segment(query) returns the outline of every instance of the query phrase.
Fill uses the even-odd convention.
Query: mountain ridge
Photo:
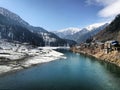
[[[54,33],[60,37],[66,39],[68,39],[76,41],[78,43],[84,42],[86,39],[96,34],[100,31],[104,29],[109,23],[110,22],[101,22],[103,23],[98,23],[92,24],[88,26],[86,26],[86,27],[81,29],[79,28],[74,28],[74,31],[77,31],[75,33],[71,33],[72,30],[69,30],[72,28],[68,28],[61,30],[59,30],[55,32],[52,33]]]

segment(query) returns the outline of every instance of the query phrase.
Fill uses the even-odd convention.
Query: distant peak
[[[68,27],[70,28],[66,28],[58,31],[59,32],[66,32],[70,31],[73,32],[77,32],[81,30],[80,28]]]
[[[104,22],[100,23],[95,23],[90,25],[85,28],[90,31],[101,26],[106,25],[104,24],[109,24],[111,22]]]

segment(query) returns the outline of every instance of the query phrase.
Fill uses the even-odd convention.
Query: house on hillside
[[[120,51],[120,46],[118,41],[114,41],[110,44],[112,45],[112,49],[115,51]]]
[[[106,41],[104,45],[104,51],[106,54],[112,51],[119,51],[120,49],[120,47],[119,42],[115,40],[110,40],[112,41]]]
[[[100,51],[104,49],[104,43],[100,42],[96,42],[97,44],[97,46],[99,50]]]

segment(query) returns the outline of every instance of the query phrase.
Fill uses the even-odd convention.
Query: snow
[[[60,49],[66,49],[67,50],[71,48],[68,46],[63,46],[53,47],[47,46],[45,47],[38,47],[38,49],[53,49],[51,50]]]
[[[32,46],[22,44],[18,44],[16,45],[13,43],[8,42],[4,40],[0,40],[0,47],[3,49],[0,49],[0,74],[6,73],[9,72],[18,70],[30,67],[31,66],[42,63],[44,63],[56,60],[56,59],[60,59],[61,58],[66,59],[66,58],[63,53],[58,52],[49,47],[50,48],[46,47],[48,48],[29,48]],[[7,60],[7,61],[5,60],[6,58]],[[8,62],[10,63],[5,63]],[[19,59],[19,63],[18,61]]]
[[[72,27],[60,30],[53,32],[57,34],[60,33],[61,33],[65,35],[72,35],[83,30],[84,29],[88,29],[86,30],[90,31],[101,26],[102,26],[107,23],[111,23],[109,22],[104,22],[100,23],[95,23],[85,27],[81,29],[79,28],[72,28]]]
[[[12,68],[12,67],[4,65],[0,65],[0,74],[10,71]]]
[[[57,31],[60,32],[65,32],[69,30],[69,31],[73,32],[77,32],[81,30],[80,28],[69,27],[69,28],[64,29]]]
[[[87,33],[98,28],[102,28],[102,26],[106,25],[106,26],[111,22],[109,21],[110,22],[105,22],[92,24],[88,26],[81,28],[68,28],[60,30],[54,31],[52,32],[54,33],[60,37],[63,38],[70,39],[74,40],[72,37],[75,37],[77,33],[78,35],[78,32],[81,36],[83,32],[83,34],[86,33]],[[76,41],[77,40],[75,40],[75,41]]]
[[[56,31],[55,33],[62,33],[66,35],[72,35],[82,30],[79,28],[70,27],[68,28]]]
[[[43,39],[45,42],[45,46],[50,45],[51,42],[56,42],[57,39],[53,37],[54,38],[52,38],[50,33],[45,33],[41,32],[40,34],[42,35]]]
[[[38,64],[48,62],[53,61],[60,58],[64,58],[65,60],[66,56],[65,58],[64,54],[61,53],[53,50],[44,49],[46,50],[42,50],[42,54],[40,54],[37,56],[33,57],[29,59],[25,62],[24,62],[23,66],[26,67],[27,67]]]
[[[11,50],[0,50],[0,57],[7,58],[7,59],[12,60],[20,59],[24,58],[26,54],[24,53],[15,52]]]
[[[9,66],[5,65],[0,65],[0,74],[7,73],[7,72],[19,70],[24,68],[17,66],[19,67],[14,67],[13,65]]]
[[[0,74],[16,70],[22,69],[24,68],[22,67],[27,68],[29,67],[37,64],[44,63],[56,60],[56,59],[60,59],[61,58],[66,59],[66,56],[65,58],[64,54],[61,53],[53,50],[47,49],[40,51],[39,50],[39,54],[37,49],[35,49],[37,50],[33,49],[35,50],[31,50],[28,54],[34,57],[29,58],[26,60],[18,64],[6,65],[0,65]],[[22,57],[18,55],[15,56],[15,54],[11,55],[10,56],[8,55],[2,55],[2,57],[6,57],[9,58],[13,60],[19,59]]]
[[[86,27],[87,30],[90,31],[97,28],[106,24],[108,22],[101,22],[103,23],[98,23],[92,24]]]

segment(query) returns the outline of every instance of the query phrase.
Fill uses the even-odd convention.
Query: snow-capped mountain
[[[40,27],[35,27],[29,24],[25,21],[19,16],[12,12],[4,8],[0,7],[0,38],[3,39],[14,40],[22,42],[26,42],[37,45],[42,45],[42,46],[47,44],[48,45],[56,46],[60,45],[64,45],[67,44],[67,40],[62,39],[56,35]]]
[[[72,35],[80,31],[82,29],[78,28],[74,28],[70,27],[70,28],[63,29],[55,32],[60,33],[64,33],[64,35]]]
[[[100,23],[89,25],[89,26],[85,28],[86,30],[87,28],[88,32],[78,36],[78,38],[76,38],[76,41],[79,43],[86,41],[87,39],[95,35],[100,32],[100,31],[104,29],[108,26],[110,22],[105,22],[107,23]],[[76,35],[75,34],[75,36],[76,36]]]
[[[107,26],[108,26],[109,22],[107,23],[108,22],[104,22],[102,23],[97,23],[87,26],[86,27],[81,29],[77,28],[70,28],[56,31],[55,33],[54,31],[55,34],[62,38],[73,40],[77,42],[78,43],[80,43],[84,41],[88,38],[96,34],[102,30]]]
[[[103,26],[107,23],[109,22],[103,22],[101,23],[96,23],[88,26],[85,28],[89,31],[91,31],[101,27],[102,26]]]
[[[72,27],[74,28],[71,27],[69,28],[64,29],[57,31],[60,32],[73,35],[75,33],[80,31],[82,29],[78,28],[76,28]]]
[[[66,36],[72,35],[82,30],[79,28],[75,28],[69,27],[71,28],[68,28],[56,31],[52,32],[54,33],[60,37],[62,38],[66,38]]]

